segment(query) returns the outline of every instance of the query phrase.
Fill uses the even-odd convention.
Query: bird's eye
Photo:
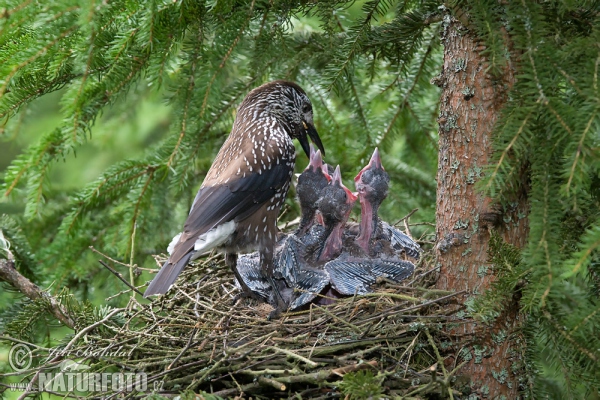
[[[302,108],[302,112],[304,113],[308,113],[308,112],[312,111],[312,108],[310,104],[309,103],[305,103]]]

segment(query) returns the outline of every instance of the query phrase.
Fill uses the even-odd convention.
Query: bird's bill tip
[[[306,131],[308,136],[321,152],[322,156],[325,156],[325,150],[320,138],[316,129],[313,125],[309,123],[310,124],[305,124],[306,126]]]
[[[376,147],[368,164],[358,173],[354,179],[355,182],[359,182],[364,171],[373,168],[385,170],[383,167],[381,159],[380,154],[377,147]]]
[[[334,173],[332,177],[332,182],[334,183],[338,183],[341,185],[342,185],[341,172],[340,167],[338,164],[335,169]]]
[[[337,183],[343,188],[347,195],[348,201],[348,203],[351,203],[355,202],[358,198],[357,194],[355,194],[351,191],[343,184],[341,174],[340,166],[338,165],[337,165],[334,172],[331,183]]]
[[[380,154],[377,147],[376,147],[373,153],[369,163],[368,165],[373,167],[383,169],[382,163],[381,159]]]
[[[322,173],[323,173],[329,183],[332,179],[331,175],[329,175],[328,165],[326,163],[322,163],[321,168]]]
[[[319,170],[322,170],[323,163],[321,154],[320,150],[316,150],[316,152],[311,153],[309,164],[306,169],[312,168],[315,172]],[[314,148],[311,143],[311,151],[315,149]]]
[[[309,143],[310,154],[309,155],[310,159],[311,159],[315,156],[316,152],[316,150],[313,144],[311,143]]]

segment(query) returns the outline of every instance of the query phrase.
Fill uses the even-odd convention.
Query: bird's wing
[[[294,300],[290,305],[290,309],[293,310],[311,301],[328,285],[330,280],[328,274],[323,270],[312,268],[304,268],[298,272],[297,281],[293,288],[299,292]]]
[[[213,186],[203,186],[196,197],[194,205],[185,223],[183,232],[170,257],[153,280],[145,292],[145,296],[166,292],[188,262],[195,244],[199,237],[222,223],[233,221],[239,221],[253,214],[270,199],[289,181],[292,167],[283,162],[278,164],[272,164],[271,168],[259,174],[258,172],[246,173],[245,177],[238,178],[227,183]]]
[[[268,279],[260,268],[260,257],[258,252],[253,252],[255,253],[245,254],[240,256],[237,261],[237,267],[241,277],[253,293],[257,294],[265,300],[268,300],[272,289]],[[236,285],[241,289],[241,284],[236,280]]]
[[[240,221],[250,216],[254,213],[268,201],[289,181],[292,168],[284,163],[272,165],[272,169],[262,173],[246,173],[246,176],[221,185],[205,186],[200,189],[196,202],[184,225],[183,234],[169,261],[175,263],[181,257],[192,249],[197,238],[220,224],[231,221]]]
[[[414,265],[410,262],[397,259],[382,260],[380,259],[355,259],[343,260],[337,259],[327,263],[324,268],[329,274],[333,288],[343,295],[364,294],[372,291],[371,286],[376,283],[377,278],[384,277],[396,282],[399,282],[411,276],[414,271]]]
[[[276,259],[277,260],[275,272],[275,277],[284,279],[289,286],[292,287],[296,284],[298,272],[300,268],[298,258],[298,252],[299,240],[293,235],[291,235],[286,238]]]
[[[336,259],[325,264],[325,269],[329,275],[332,287],[341,294],[346,295],[353,295],[358,294],[360,295],[371,292],[370,287],[376,282],[376,278],[371,270],[371,260],[367,259],[350,261],[344,260]]]
[[[371,266],[371,270],[376,277],[385,277],[396,282],[400,282],[413,274],[415,268],[414,264],[408,261],[393,259],[388,260],[378,260],[373,262]]]
[[[397,250],[404,250],[406,254],[416,259],[418,259],[422,250],[418,244],[412,239],[407,235],[398,229],[386,223],[383,223],[384,230],[387,230],[392,247]]]

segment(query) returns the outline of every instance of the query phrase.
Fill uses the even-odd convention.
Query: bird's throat
[[[322,252],[319,258],[319,261],[328,261],[336,257],[341,253],[342,249],[342,240],[344,225],[344,223],[337,223],[333,228],[326,241]]]
[[[360,247],[364,250],[366,254],[369,254],[369,246],[370,240],[373,234],[376,229],[378,221],[377,210],[378,207],[374,207],[370,202],[362,198],[361,199],[361,218],[359,235],[356,240]]]

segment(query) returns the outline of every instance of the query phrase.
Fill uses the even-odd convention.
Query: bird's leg
[[[261,300],[260,296],[253,292],[242,278],[237,268],[237,258],[238,258],[236,253],[226,253],[225,258],[225,262],[227,266],[231,269],[234,274],[236,279],[240,285],[242,292],[239,296],[234,296],[234,303],[241,297],[252,298]]]
[[[286,310],[288,306],[284,300],[279,286],[275,279],[275,272],[273,256],[273,246],[267,246],[260,251],[260,267],[264,276],[266,276],[271,286],[273,293],[273,305],[275,308],[269,316],[269,319],[277,318],[282,312]]]

